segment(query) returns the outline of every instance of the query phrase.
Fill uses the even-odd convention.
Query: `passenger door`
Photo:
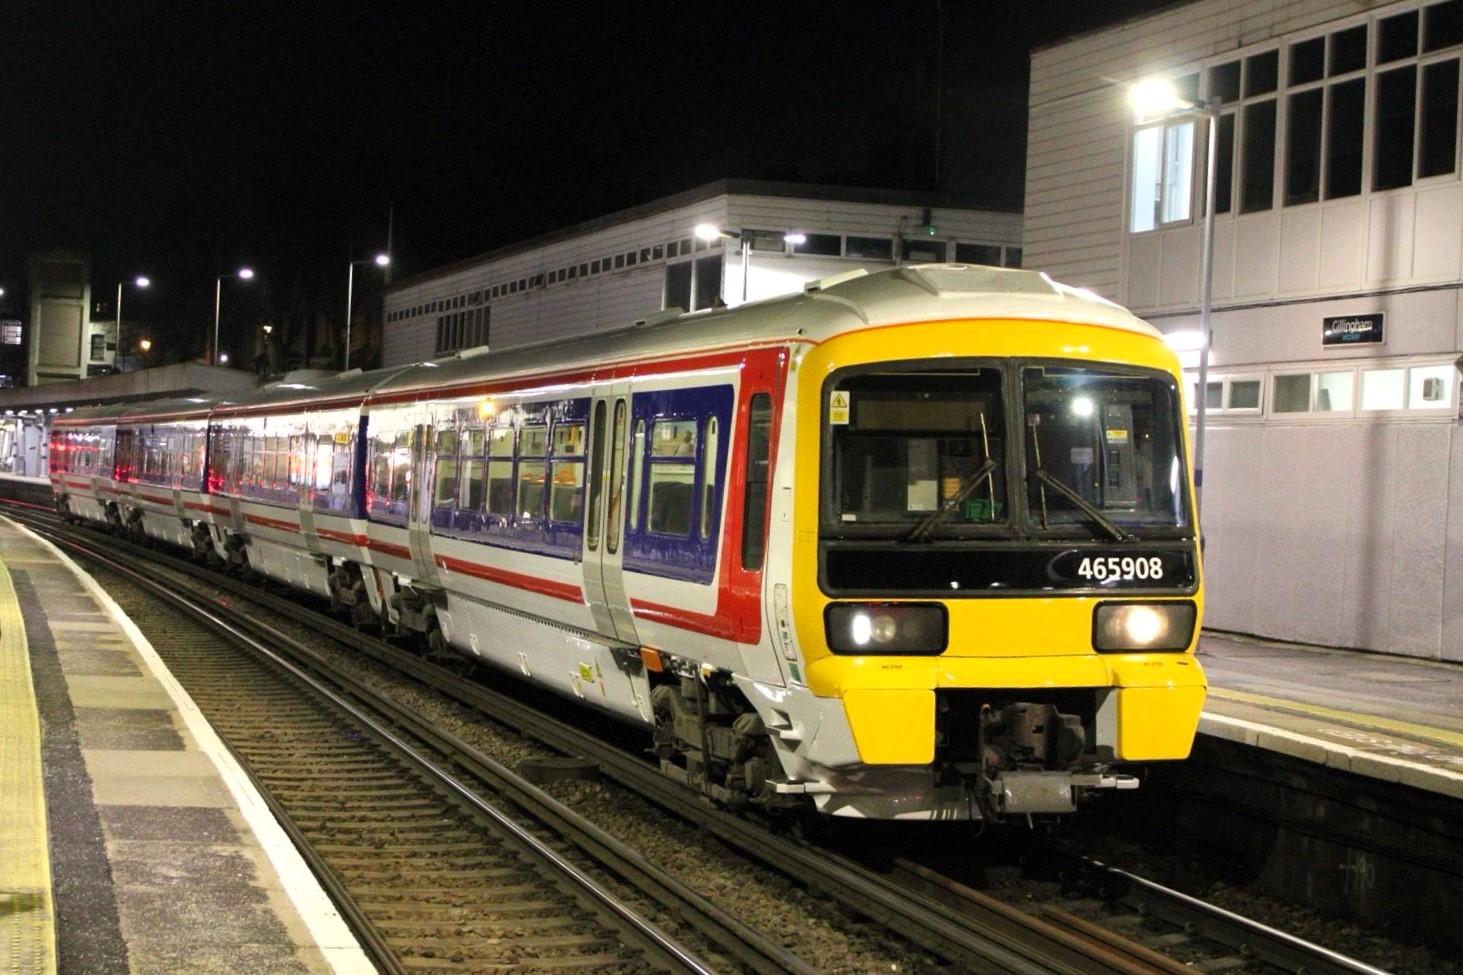
[[[412,425],[412,469],[419,473],[412,487],[412,496],[408,513],[408,533],[410,550],[418,580],[433,585],[440,585],[438,569],[433,559],[431,540],[431,517],[435,486],[435,469],[437,428],[430,422],[430,417],[422,415]]]
[[[628,643],[638,643],[633,618],[625,588],[622,567],[628,460],[628,435],[630,419],[630,402],[628,386],[621,385],[606,396],[596,397],[591,404],[588,487],[582,554],[584,588],[598,632]]]

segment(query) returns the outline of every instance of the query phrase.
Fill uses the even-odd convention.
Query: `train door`
[[[434,463],[436,456],[435,429],[428,416],[423,414],[414,418],[411,427],[411,448],[412,468],[418,475],[411,487],[411,495],[408,507],[408,539],[416,579],[431,585],[440,585],[439,575],[433,558],[430,533],[432,504],[435,490]],[[455,440],[453,448],[455,459]]]
[[[622,385],[607,396],[596,397],[591,405],[589,493],[583,537],[582,561],[585,589],[597,629],[602,633],[628,643],[638,643],[623,577],[622,548],[628,461],[628,437],[630,404],[628,387]]]

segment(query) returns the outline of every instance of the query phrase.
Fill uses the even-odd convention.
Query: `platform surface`
[[[1199,731],[1391,782],[1397,782],[1463,799],[1463,666],[1367,652],[1287,644],[1207,631],[1200,640],[1200,659],[1211,685]]]
[[[165,975],[221,973],[367,973],[375,970],[241,769],[135,627],[107,595],[53,547],[0,518],[0,766],[0,842],[0,972]]]

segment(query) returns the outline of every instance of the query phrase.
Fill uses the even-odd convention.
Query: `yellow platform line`
[[[1463,750],[1463,734],[1442,729],[1365,713],[1343,711],[1291,700],[1276,698],[1235,690],[1215,688],[1211,686],[1208,691],[1209,697],[1333,720],[1350,725],[1383,731],[1404,737],[1428,741]]]
[[[0,972],[24,975],[52,975],[56,970],[56,942],[41,750],[41,732],[22,616],[9,571],[0,560]]]

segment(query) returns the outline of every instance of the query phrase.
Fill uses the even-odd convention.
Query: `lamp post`
[[[117,354],[113,359],[125,358],[126,352],[125,338],[123,334],[121,308],[124,282],[118,282],[117,287],[117,294],[115,306],[116,318],[116,342]],[[144,276],[138,276],[131,282],[139,289],[148,287],[151,280]],[[117,362],[117,368],[121,372],[121,363]]]
[[[1207,386],[1209,357],[1212,335],[1211,317],[1216,187],[1217,135],[1221,103],[1217,96],[1204,103],[1181,98],[1170,81],[1159,78],[1148,78],[1137,82],[1130,90],[1130,99],[1139,123],[1190,116],[1202,116],[1207,119],[1205,183],[1205,200],[1200,291],[1200,327],[1202,338],[1199,349],[1198,396],[1193,453],[1196,515],[1200,511],[1203,485],[1203,465],[1207,404]]]
[[[353,303],[353,287],[354,267],[358,265],[372,264],[384,268],[390,264],[390,256],[382,252],[371,259],[364,259],[350,262],[348,266],[348,278],[343,361],[343,371],[349,371],[351,328],[351,322]]]
[[[219,333],[221,302],[221,284],[224,279],[234,277],[243,280],[251,280],[254,276],[254,271],[246,266],[238,270],[235,274],[217,276],[216,284],[215,316],[213,334],[212,360],[214,365],[220,365],[227,361],[221,354],[219,348]]]

